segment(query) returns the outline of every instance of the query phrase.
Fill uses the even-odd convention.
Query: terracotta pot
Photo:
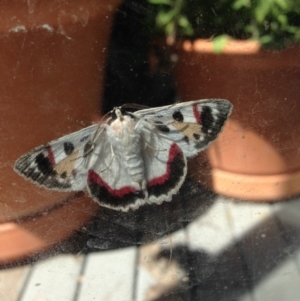
[[[74,194],[48,191],[25,180],[13,171],[14,162],[22,154],[37,146],[79,129],[79,125],[69,118],[90,121],[100,113],[106,53],[113,15],[121,0],[81,0],[39,1],[1,1],[0,6],[0,96],[1,149],[0,154],[1,163],[0,240],[0,263],[20,258],[48,247],[67,237],[88,220],[99,207],[98,205],[82,194],[73,198]]]
[[[261,201],[265,200],[272,201],[283,199],[300,193],[300,120],[299,116],[300,108],[299,90],[300,82],[300,45],[296,45],[283,51],[267,50],[262,51],[255,42],[237,41],[231,41],[227,46],[222,54],[217,55],[212,53],[212,43],[202,40],[198,40],[193,43],[186,41],[178,48],[179,62],[175,71],[175,77],[180,94],[183,100],[191,100],[205,98],[224,98],[230,100],[234,106],[232,115],[219,138],[204,155],[200,156],[197,167],[193,163],[194,173],[198,178],[207,183],[215,192],[236,198]],[[210,164],[205,164],[205,156]]]

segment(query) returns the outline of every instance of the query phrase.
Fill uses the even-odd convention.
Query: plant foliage
[[[300,0],[218,0],[214,1],[208,0],[148,0],[154,10],[156,28],[172,40],[179,37],[204,38],[218,38],[223,41],[225,36],[230,36],[237,39],[251,39],[259,41],[262,46],[283,48],[291,43],[300,42]]]

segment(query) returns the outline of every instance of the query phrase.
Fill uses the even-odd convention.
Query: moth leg
[[[103,128],[103,129],[99,131],[97,130],[94,136],[91,140],[92,141],[88,141],[85,145],[82,157],[86,159],[88,156],[89,155],[94,151],[95,147],[95,142],[96,140],[101,134],[104,130],[106,128]],[[86,160],[85,168],[87,165],[88,160]]]
[[[139,127],[142,122],[143,124],[143,122],[142,118],[139,118],[139,119],[134,128],[135,128],[135,130]],[[138,118],[136,115],[135,118]],[[144,123],[145,123],[145,122],[144,121]]]
[[[92,153],[95,147],[95,144],[91,142],[89,142],[85,145],[84,150],[82,157],[86,158],[90,153]]]
[[[165,136],[166,135],[162,135],[159,133],[157,133],[158,138],[159,136],[160,145],[157,147],[152,146],[151,143],[151,139],[150,141],[145,139],[144,144],[145,142],[144,149],[146,149],[148,147],[153,150],[158,151],[167,151],[168,149],[168,148],[173,141],[170,141],[170,139],[166,139]],[[149,131],[149,136],[151,136],[151,131]],[[167,147],[165,146],[167,143]]]
[[[103,132],[106,128],[106,125],[102,125],[102,130],[101,128],[100,132],[98,128],[94,135],[93,139],[91,139],[91,143],[94,144],[95,142]]]
[[[102,172],[108,169],[112,164],[113,160],[115,157],[115,156],[112,145],[111,146],[111,152],[112,154],[111,159],[109,165],[104,169],[100,171]]]
[[[156,148],[150,145],[149,141],[147,142],[145,138],[145,134],[150,137],[153,131],[154,130],[155,130],[151,124],[140,119],[137,124],[142,123],[144,142],[145,143],[144,148],[145,150],[148,147],[154,150],[159,151],[166,151],[167,149],[163,147],[161,148]],[[137,128],[137,125],[136,126]]]
[[[154,150],[159,151],[164,151],[168,150],[166,148],[164,149],[157,149],[151,146],[146,142],[145,141],[145,145],[144,149],[146,149],[146,147],[148,147]]]
[[[76,158],[70,160],[70,162],[76,161],[82,158],[85,160],[84,166],[87,167],[87,164],[88,160],[86,160],[89,154],[93,152],[94,150],[94,145],[95,147],[94,143],[93,143],[89,141],[89,143],[88,141],[84,147],[83,154],[80,156]]]
[[[146,180],[143,180],[140,184],[141,190],[143,191],[145,199],[148,199],[148,195],[147,184]]]

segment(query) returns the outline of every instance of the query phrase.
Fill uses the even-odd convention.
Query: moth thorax
[[[113,132],[117,137],[121,138],[127,135],[127,133],[131,133],[134,132],[135,123],[134,122],[131,117],[122,115],[122,119],[120,119],[118,118],[111,123],[110,127]]]

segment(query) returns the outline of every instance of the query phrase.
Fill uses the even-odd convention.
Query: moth
[[[164,201],[170,201],[173,195],[177,193],[184,182],[187,172],[187,158],[193,157],[206,148],[216,139],[232,110],[232,106],[229,101],[222,99],[207,99],[175,104],[161,107],[136,110],[134,105],[129,104],[114,108],[107,116],[106,120],[90,126],[33,149],[19,158],[14,165],[14,170],[24,177],[45,188],[60,191],[78,191],[86,189],[93,200],[103,206],[117,210],[127,211],[145,204],[160,204]]]

